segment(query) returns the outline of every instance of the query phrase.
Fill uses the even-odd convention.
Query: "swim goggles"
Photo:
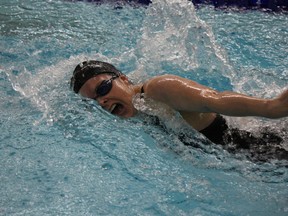
[[[96,97],[96,98],[100,96],[101,97],[106,95],[111,91],[112,87],[112,81],[120,76],[116,75],[115,75],[113,76],[109,79],[107,80],[103,80],[100,84],[95,90],[97,96]]]

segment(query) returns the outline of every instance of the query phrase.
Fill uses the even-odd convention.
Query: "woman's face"
[[[102,108],[111,113],[120,117],[126,118],[134,116],[137,112],[133,105],[132,100],[135,94],[134,90],[131,85],[130,85],[126,76],[122,75],[112,80],[112,87],[110,91],[104,96],[100,96],[96,94],[97,89],[103,81],[111,79],[112,76],[108,74],[100,74],[88,80],[81,88],[79,92],[81,96],[89,98],[95,99]]]

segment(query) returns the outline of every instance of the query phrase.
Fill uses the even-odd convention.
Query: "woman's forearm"
[[[288,111],[287,102],[285,107],[284,99],[280,97],[273,99],[263,99],[252,97],[245,95],[232,92],[223,92],[215,94],[209,103],[210,110],[219,113],[226,115],[233,116],[258,116],[270,118],[277,118],[284,117],[288,115]]]

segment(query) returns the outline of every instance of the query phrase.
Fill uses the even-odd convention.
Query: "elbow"
[[[266,116],[264,116],[272,119],[276,119],[286,117],[288,116],[288,106],[286,106],[283,104],[277,99],[275,100],[269,100],[266,104],[267,109],[266,110]]]

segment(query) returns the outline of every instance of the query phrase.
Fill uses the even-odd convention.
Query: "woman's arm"
[[[288,116],[288,90],[284,91],[279,97],[272,99],[262,99],[232,92],[216,92],[210,97],[206,101],[206,106],[211,112],[215,112],[231,116],[260,116],[268,118],[279,118],[283,117]]]
[[[145,85],[147,94],[149,97],[162,102],[179,111],[204,112],[213,112],[231,116],[260,116],[270,118],[279,118],[288,116],[288,89],[278,97],[273,99],[262,99],[233,92],[218,92],[207,87],[190,80],[176,76],[170,75],[164,75],[152,79]]]

